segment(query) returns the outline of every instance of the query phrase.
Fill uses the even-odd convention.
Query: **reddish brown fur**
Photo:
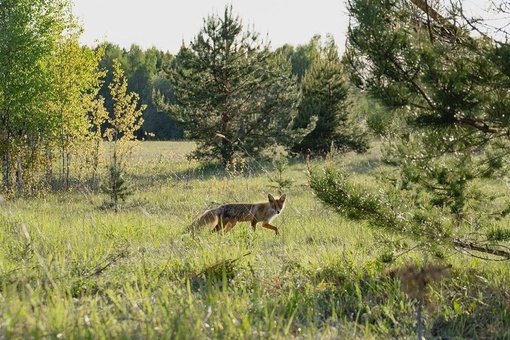
[[[278,235],[278,228],[270,223],[284,209],[286,197],[284,193],[278,200],[269,194],[268,197],[268,202],[252,203],[235,203],[223,205],[215,209],[207,210],[194,221],[190,227],[191,232],[198,228],[209,225],[214,225],[213,231],[218,231],[222,230],[226,232],[233,228],[239,222],[251,222],[251,226],[255,231],[257,223],[262,222],[262,227],[275,231],[275,234]]]

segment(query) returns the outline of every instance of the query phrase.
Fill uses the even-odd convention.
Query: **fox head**
[[[280,214],[284,207],[286,198],[286,194],[283,194],[279,197],[281,198],[276,199],[270,194],[268,194],[268,199],[271,206],[274,210],[276,214]]]

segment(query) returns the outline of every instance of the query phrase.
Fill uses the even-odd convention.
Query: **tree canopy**
[[[229,163],[236,152],[246,156],[258,157],[266,148],[279,144],[288,147],[305,134],[304,129],[291,129],[299,98],[298,84],[291,73],[291,65],[281,54],[272,52],[267,43],[260,39],[258,34],[250,29],[245,29],[240,18],[232,13],[232,8],[227,6],[222,16],[212,15],[205,19],[203,27],[190,45],[182,47],[176,58],[174,66],[169,73],[175,96],[175,104],[167,106],[169,113],[183,125],[187,137],[197,141],[199,145],[194,155],[200,158],[221,160]]]
[[[154,102],[153,94],[158,91],[162,93],[173,103],[173,93],[171,84],[169,83],[163,70],[169,68],[174,56],[168,52],[161,51],[153,47],[145,50],[134,44],[128,49],[123,49],[116,45],[107,42],[104,47],[105,52],[99,66],[108,71],[104,83],[99,93],[105,100],[105,105],[108,111],[113,115],[113,101],[108,87],[113,79],[114,61],[118,59],[126,77],[129,91],[135,92],[139,94],[141,103],[147,106],[143,114],[144,123],[136,133],[139,138],[155,139],[160,140],[174,140],[183,138],[183,132],[181,126],[167,114],[158,110]]]
[[[83,99],[87,93],[93,92],[93,88],[98,85],[98,79],[101,75],[97,68],[98,56],[89,49],[80,47],[77,41],[80,31],[71,14],[69,1],[43,1],[9,0],[0,2],[0,79],[0,154],[2,161],[3,185],[7,192],[12,192],[15,183],[18,189],[30,186],[36,172],[46,165],[47,176],[52,177],[53,148],[57,147],[61,150],[63,178],[66,176],[68,155],[72,147],[72,142],[87,129],[87,105]]]
[[[387,228],[426,240],[431,244],[444,244],[480,250],[486,247],[495,230],[503,230],[500,235],[510,234],[501,222],[510,212],[506,194],[482,190],[488,179],[499,182],[502,190],[508,173],[510,94],[510,72],[509,43],[475,29],[479,21],[470,20],[463,11],[462,2],[450,2],[434,10],[427,1],[351,0],[348,5],[351,18],[346,56],[353,82],[382,103],[392,112],[384,153],[386,162],[397,168],[384,176],[377,193],[349,182],[348,178],[332,170],[312,181],[314,189],[322,199],[352,217],[370,220],[373,225]],[[334,181],[335,176],[340,176],[342,180]]]
[[[301,101],[298,108],[298,115],[295,121],[295,127],[305,128],[310,124],[312,117],[317,119],[315,126],[300,142],[293,146],[293,150],[300,153],[310,153],[325,155],[334,148],[345,152],[352,151],[363,152],[367,150],[368,146],[367,132],[363,125],[361,117],[355,112],[350,104],[350,96],[349,85],[345,75],[344,68],[338,53],[338,47],[331,36],[326,37],[326,42],[322,45],[315,36],[308,45],[314,45],[317,50],[313,53],[314,57],[310,65],[305,72],[301,82]]]

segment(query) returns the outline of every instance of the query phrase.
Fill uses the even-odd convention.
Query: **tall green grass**
[[[212,233],[205,230],[193,238],[185,230],[195,215],[210,207],[227,202],[265,201],[268,192],[278,194],[272,180],[279,173],[271,163],[240,164],[234,169],[204,167],[185,158],[185,153],[193,146],[189,143],[145,142],[133,157],[133,165],[128,169],[135,193],[123,206],[120,213],[100,209],[103,195],[82,190],[52,194],[40,199],[24,199],[0,202],[0,338],[190,338],[197,339],[220,338],[308,338],[312,339],[357,338],[415,338],[417,333],[417,302],[403,292],[399,269],[405,266],[421,266],[430,261],[420,253],[410,252],[384,260],[389,251],[399,254],[398,244],[405,241],[395,236],[375,232],[367,226],[349,222],[320,205],[307,187],[306,163],[291,162],[284,174],[292,180],[285,211],[273,223],[280,228],[281,236],[260,228],[255,233],[247,223],[237,225],[230,233]],[[507,262],[487,262],[459,254],[445,258],[444,262],[452,265],[446,278],[430,283],[424,319],[427,338],[510,338],[510,270]],[[379,166],[377,151],[363,156],[348,155],[341,162],[361,177]]]

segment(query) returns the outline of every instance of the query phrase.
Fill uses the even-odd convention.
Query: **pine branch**
[[[458,248],[471,250],[501,257],[505,258],[505,260],[510,260],[510,252],[504,250],[492,248],[486,245],[482,245],[474,242],[469,241],[465,241],[458,239],[454,239],[453,242],[454,246],[458,247]]]

